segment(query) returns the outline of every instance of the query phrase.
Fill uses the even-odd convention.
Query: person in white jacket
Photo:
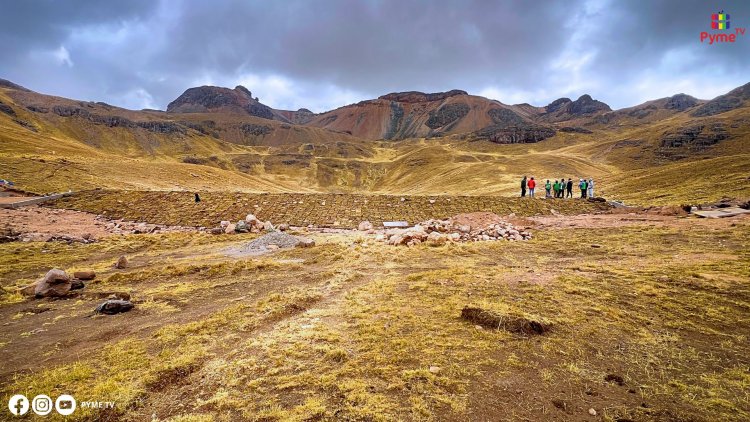
[[[591,177],[588,181],[588,196],[589,198],[593,198],[594,196],[594,182],[592,178]]]

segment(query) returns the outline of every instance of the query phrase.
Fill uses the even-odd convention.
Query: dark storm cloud
[[[31,1],[5,2],[0,19],[0,76],[42,92],[83,99],[100,100],[129,107],[163,107],[188,87],[200,84],[234,85],[242,82],[265,102],[279,108],[307,107],[319,111],[398,90],[436,91],[457,88],[510,103],[525,102],[541,105],[560,96],[576,96],[587,92],[619,108],[680,91],[709,98],[748,81],[750,35],[732,45],[701,45],[697,34],[708,29],[710,14],[723,8],[732,15],[733,26],[749,26],[750,1],[726,1],[721,4],[704,1],[613,1],[599,0],[545,1],[400,1],[396,0],[260,1],[140,1],[111,2]]]

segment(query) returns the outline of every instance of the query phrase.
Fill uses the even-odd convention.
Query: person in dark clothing
[[[521,197],[525,197],[526,196],[527,178],[528,177],[524,176],[521,182]]]
[[[198,203],[201,201],[200,197],[198,193],[195,193],[195,202]]]
[[[569,178],[567,184],[567,196],[568,198],[572,198],[573,183],[571,178]]]

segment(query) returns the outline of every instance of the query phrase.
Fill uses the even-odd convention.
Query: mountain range
[[[262,103],[249,89],[206,86],[190,88],[168,105],[166,110],[128,110],[100,102],[79,101],[37,93],[9,81],[0,80],[0,161],[4,169],[1,178],[10,179],[32,191],[110,187],[161,189],[233,189],[255,191],[368,191],[384,193],[513,193],[516,178],[523,174],[611,177],[613,185],[659,170],[684,174],[687,162],[699,173],[712,160],[731,162],[739,171],[748,173],[747,145],[750,122],[750,83],[711,100],[702,100],[683,94],[652,100],[634,107],[616,110],[586,94],[576,99],[560,98],[545,106],[511,105],[458,90],[434,93],[396,92],[317,114],[305,109],[280,111]],[[716,194],[701,187],[664,198],[709,198]],[[746,181],[738,175],[733,179],[743,194],[749,190]]]

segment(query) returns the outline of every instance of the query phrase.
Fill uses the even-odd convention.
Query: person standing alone
[[[524,176],[521,182],[521,197],[525,197],[526,195],[527,182],[527,178],[528,177]]]
[[[528,181],[529,197],[534,197],[536,183],[534,177],[530,177],[532,178]]]

